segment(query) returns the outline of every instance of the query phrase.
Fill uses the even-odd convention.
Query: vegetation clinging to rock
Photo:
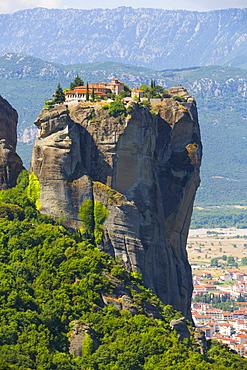
[[[114,101],[109,104],[109,110],[108,110],[110,115],[116,117],[120,115],[125,112],[125,107],[123,103],[119,101]]]
[[[183,96],[177,95],[173,95],[172,98],[173,99],[177,101],[182,102],[186,101],[186,100]]]
[[[102,202],[97,201],[93,201],[89,199],[84,201],[81,206],[79,210],[79,215],[81,220],[84,227],[81,231],[83,233],[85,232],[88,237],[92,239],[93,242],[97,245],[99,245],[102,239],[103,235],[103,225],[108,215],[108,211]]]

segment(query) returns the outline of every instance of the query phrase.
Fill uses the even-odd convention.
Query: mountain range
[[[247,28],[247,9],[227,9],[204,12],[177,10],[167,10],[147,8],[134,9],[130,7],[121,7],[114,9],[95,9],[91,10],[73,9],[52,9],[38,8],[20,11],[12,14],[0,14],[0,31],[1,35],[0,48],[0,54],[11,52],[31,55],[49,61],[67,64],[110,61],[134,64],[160,70],[167,68],[182,68],[194,66],[217,65],[240,66],[247,68],[246,58]]]

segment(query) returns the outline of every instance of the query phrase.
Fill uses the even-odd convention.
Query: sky
[[[181,9],[201,11],[205,11],[218,9],[235,8],[247,8],[247,0],[174,0],[123,0],[90,0],[92,1],[84,0],[0,0],[0,14],[5,13],[11,13],[25,9],[31,9],[36,7],[55,8],[65,9],[69,8],[82,9],[105,8],[116,8],[122,6],[130,6],[134,8],[142,7],[153,8],[159,8],[168,10],[175,9]]]

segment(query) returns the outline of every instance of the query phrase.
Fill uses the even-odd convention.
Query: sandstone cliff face
[[[7,101],[0,96],[0,190],[8,189],[16,185],[16,180],[19,174],[24,168],[22,162],[20,158],[15,151],[16,149],[17,138],[16,129],[18,117],[17,113]]]
[[[195,192],[199,184],[199,171],[202,150],[195,101],[184,88],[170,88],[171,95],[183,95],[187,102],[179,102],[172,99],[165,99],[160,103],[155,105],[151,114],[150,110],[132,102],[132,112],[115,118],[102,108],[102,104],[91,104],[81,103],[69,111],[62,105],[50,110],[42,110],[35,124],[40,129],[39,139],[34,146],[31,164],[31,168],[41,181],[41,211],[56,217],[64,217],[66,225],[74,229],[79,227],[78,209],[85,200],[100,201],[108,208],[109,214],[104,224],[104,236],[99,248],[116,257],[120,257],[130,271],[140,271],[143,275],[146,286],[150,287],[162,300],[165,304],[172,304],[174,308],[182,311],[186,318],[190,318],[190,300],[192,291],[191,270],[187,260],[186,243]]]

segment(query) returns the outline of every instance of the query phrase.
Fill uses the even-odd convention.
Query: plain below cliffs
[[[202,151],[196,105],[195,101],[183,87],[169,89],[169,95],[183,97],[182,101],[167,98],[153,105],[151,109],[134,102],[129,103],[124,112],[115,117],[111,115],[108,108],[100,103],[81,103],[67,110],[63,104],[50,109],[43,109],[35,122],[39,130],[39,138],[34,145],[31,163],[31,169],[39,178],[41,185],[41,212],[52,215],[57,218],[62,217],[69,228],[76,229],[81,225],[78,214],[79,207],[83,202],[91,200],[92,204],[103,203],[108,209],[108,216],[104,224],[103,238],[98,247],[116,257],[121,258],[128,270],[142,272],[146,286],[152,289],[165,304],[170,304],[176,309],[182,311],[186,318],[191,318],[190,307],[192,288],[191,269],[187,258],[186,243],[195,194],[200,181],[199,173]]]
[[[4,99],[0,95],[0,190],[4,190],[16,186],[16,180],[20,172],[24,169],[22,161],[16,152],[16,147],[17,139],[16,128],[18,119],[18,115],[15,109]]]

